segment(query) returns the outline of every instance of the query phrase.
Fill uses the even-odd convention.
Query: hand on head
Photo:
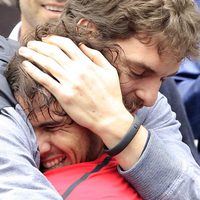
[[[130,124],[125,129],[131,124],[132,118],[128,111],[126,109],[123,103],[118,74],[116,70],[105,58],[100,52],[89,48],[82,44],[81,44],[79,49],[70,39],[57,36],[51,36],[44,39],[45,43],[43,42],[33,41],[28,43],[28,48],[22,47],[19,52],[23,56],[40,66],[42,71],[26,60],[23,64],[26,71],[33,78],[49,90],[56,98],[64,109],[71,117],[75,121],[79,124],[91,130],[103,138],[108,136],[103,135],[107,126],[112,126],[112,123],[117,123],[113,120],[117,117],[121,119],[130,120]],[[43,70],[47,71],[50,75],[43,72]]]

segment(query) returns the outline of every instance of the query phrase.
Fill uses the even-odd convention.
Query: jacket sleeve
[[[176,121],[175,116],[167,102],[166,98],[160,95],[155,105],[146,111],[146,117],[143,117],[143,124],[149,132],[150,136],[148,143],[138,162],[128,171],[122,171],[119,167],[118,170],[126,179],[139,193],[144,200],[195,200],[200,199],[200,169],[193,157],[188,146],[180,140],[182,139],[179,129],[180,124]],[[142,114],[143,110],[138,114]]]
[[[2,67],[6,67],[5,66],[11,59],[17,50],[19,46],[19,43],[13,40],[4,38],[4,37],[0,35],[0,68],[2,71]]]
[[[184,102],[187,113],[195,138],[198,139],[200,138],[200,111],[199,113],[200,107],[200,60],[195,61],[185,60],[182,64],[180,70],[174,78],[177,84],[178,89]]]
[[[24,112],[17,107],[20,105],[16,105],[16,111],[13,107],[8,107],[1,109],[0,120],[0,186],[0,199],[15,200],[20,200],[24,199],[33,200],[61,200],[61,197],[42,173],[38,170],[39,164],[39,152],[37,148],[36,138],[31,126],[28,126],[24,113],[24,120],[22,117]]]

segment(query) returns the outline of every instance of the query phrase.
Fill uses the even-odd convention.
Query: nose
[[[142,81],[142,85],[140,86],[138,90],[136,90],[136,96],[142,100],[143,100],[143,105],[148,107],[153,106],[157,98],[159,89],[161,85],[161,81],[159,77],[152,78],[149,77]]]
[[[40,155],[42,157],[47,154],[51,151],[51,139],[50,134],[45,134],[39,130],[35,130],[36,134],[39,147]]]
[[[51,151],[51,144],[50,143],[45,141],[46,142],[39,143],[39,149],[41,158],[42,157],[47,154]]]

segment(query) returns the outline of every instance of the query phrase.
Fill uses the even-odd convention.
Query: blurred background
[[[20,21],[20,13],[18,7],[16,5],[16,0],[0,0],[0,35],[3,35],[4,37],[8,37],[11,31],[17,23],[18,22]]]

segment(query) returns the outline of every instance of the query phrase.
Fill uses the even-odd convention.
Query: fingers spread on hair
[[[23,61],[22,64],[23,69],[36,81],[43,86],[52,93],[57,90],[60,86],[60,85],[57,81],[47,74],[42,71],[30,62],[28,61]]]
[[[67,65],[69,66],[71,61],[71,60],[61,49],[54,45],[48,44],[44,42],[38,41],[30,41],[29,43],[28,41],[27,47],[35,51],[48,57],[49,57],[54,60],[60,65],[63,67]]]
[[[51,36],[50,36],[43,38],[43,41],[48,43],[51,44],[55,45],[61,49],[73,60],[82,60],[84,62],[88,62],[89,60],[89,59],[80,49],[71,39],[65,37],[57,36],[53,36],[55,35]]]
[[[35,68],[39,67],[42,71],[46,71],[54,76],[56,79],[61,78],[63,77],[65,73],[63,68],[54,60],[47,56],[41,54],[37,52],[26,47],[21,47],[19,50],[19,54],[27,59],[31,62],[33,63]]]

